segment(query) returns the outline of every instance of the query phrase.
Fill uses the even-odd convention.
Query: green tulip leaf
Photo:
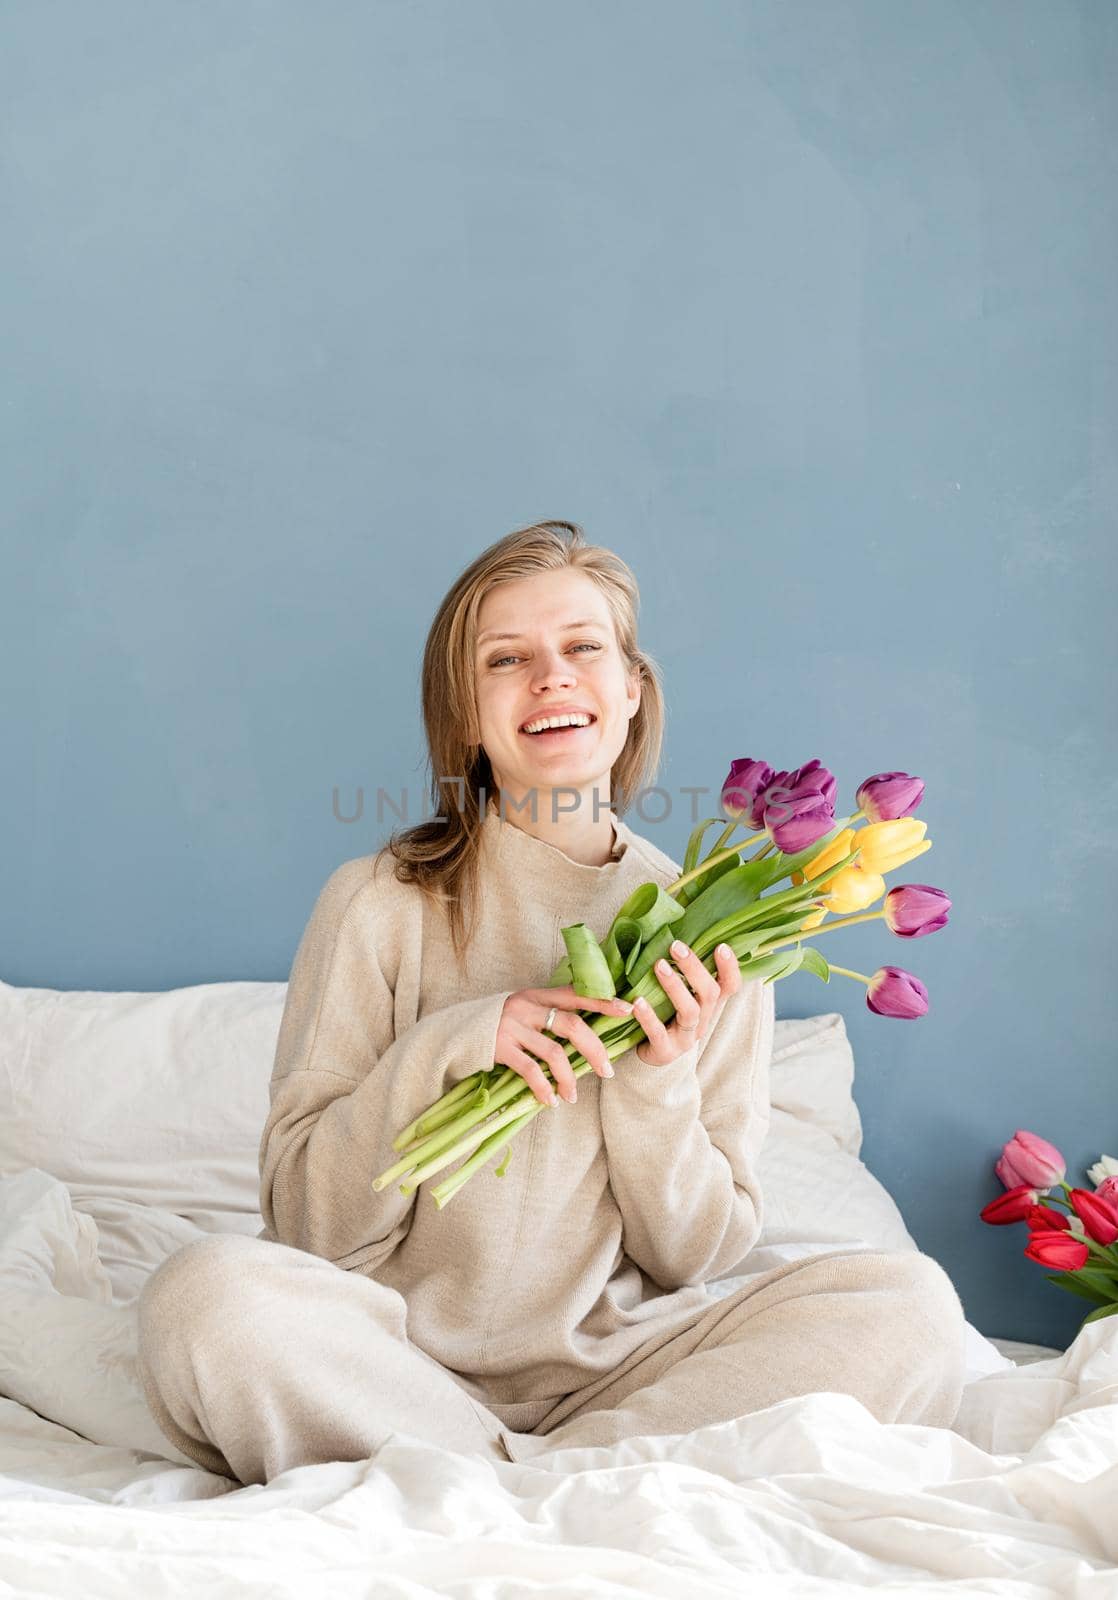
[[[651,971],[656,961],[662,957],[671,960],[668,949],[677,937],[683,938],[682,925],[676,924],[662,927],[651,940],[633,951],[627,964],[626,977],[630,989],[634,989]],[[626,998],[632,998],[631,994],[627,994]]]
[[[573,981],[573,972],[569,956],[565,956],[556,967],[546,982],[545,987],[570,986]]]
[[[802,966],[825,982],[829,982],[830,972],[829,964],[821,954],[812,945],[804,945],[803,950],[803,957]]]
[[[641,945],[640,925],[631,917],[618,917],[612,926],[603,947],[615,985],[621,982],[628,966],[635,960]]]
[[[635,920],[640,926],[643,938],[647,939],[666,923],[682,916],[684,908],[662,885],[653,881],[646,881],[637,887],[619,909],[614,919],[614,926],[623,919]]]
[[[685,906],[691,904],[709,887],[727,873],[735,870],[742,864],[739,856],[729,855],[684,886],[678,893],[676,898]]]
[[[683,864],[683,873],[685,874],[693,870],[699,863],[703,846],[704,837],[708,829],[715,823],[722,823],[724,827],[727,820],[720,817],[706,818],[697,825],[689,837]]]
[[[593,933],[585,923],[577,923],[561,929],[573,974],[573,986],[577,994],[604,999],[613,998],[617,992],[607,958]]]
[[[1097,1285],[1088,1275],[1089,1269],[1078,1270],[1055,1274],[1049,1273],[1043,1274],[1049,1281],[1100,1306],[1111,1304],[1113,1296],[1113,1285],[1108,1286],[1108,1280],[1102,1277]]]
[[[789,975],[801,966],[803,954],[802,946],[779,951],[746,962],[741,968],[743,980],[748,981],[760,980],[765,982],[774,981]]]
[[[704,931],[714,924],[754,906],[763,890],[773,880],[769,859],[735,865],[731,858],[730,869],[720,873],[716,879],[688,904],[682,922],[676,931],[681,939],[693,946]]]

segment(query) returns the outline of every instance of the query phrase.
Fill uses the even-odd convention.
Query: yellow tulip
[[[821,908],[812,912],[806,916],[801,925],[801,931],[806,931],[819,925],[827,915],[828,913],[826,908]]]
[[[827,909],[838,914],[849,914],[865,909],[885,893],[886,887],[884,877],[877,873],[865,871],[855,864],[844,869],[831,879],[824,897]]]
[[[850,853],[855,836],[855,829],[848,827],[843,829],[832,841],[806,863],[803,869],[792,874],[792,882],[797,883],[813,879]]]
[[[873,823],[855,832],[852,848],[860,849],[856,865],[869,874],[882,874],[914,859],[932,846],[932,840],[923,840],[927,825],[924,821],[911,817]]]

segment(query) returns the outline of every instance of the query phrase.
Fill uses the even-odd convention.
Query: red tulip
[[[1070,1216],[1064,1213],[1038,1203],[1031,1207],[1025,1219],[1031,1231],[1071,1230]],[[1018,1193],[1015,1189],[1009,1193]]]
[[[995,1173],[1008,1190],[1026,1183],[1040,1189],[1047,1189],[1065,1178],[1066,1162],[1056,1147],[1029,1131],[1018,1129],[1013,1138],[1003,1148],[1002,1156],[995,1165]]]
[[[1075,1270],[1084,1266],[1088,1261],[1090,1252],[1085,1244],[1066,1233],[1053,1229],[1044,1228],[1030,1234],[1029,1241],[1024,1250],[1025,1256],[1032,1261],[1061,1270]]]
[[[1109,1245],[1118,1237],[1118,1206],[1113,1205],[1093,1191],[1080,1188],[1072,1188],[1069,1197],[1070,1202],[1081,1221],[1088,1236],[1098,1244]]]
[[[1032,1210],[1039,1209],[1037,1205],[1038,1192],[1025,1185],[1021,1185],[1000,1195],[983,1207],[980,1213],[981,1220],[994,1225],[1005,1225],[1028,1219]]]

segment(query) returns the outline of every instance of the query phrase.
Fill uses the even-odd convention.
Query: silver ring
[[[549,1011],[543,1027],[544,1031],[550,1030],[557,1012],[557,1007],[552,1006]]]

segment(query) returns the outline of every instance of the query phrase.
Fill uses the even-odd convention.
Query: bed
[[[235,1595],[425,1596],[710,1597],[770,1594],[836,1595],[864,1585],[886,1595],[973,1595],[1086,1600],[1118,1596],[1118,1318],[1087,1325],[1065,1352],[966,1329],[967,1387],[952,1429],[878,1423],[853,1396],[817,1392],[684,1435],[632,1439],[612,1449],[557,1449],[518,1463],[467,1458],[398,1432],[369,1460],[295,1468],[266,1485],[238,1486],[179,1455],[149,1415],[135,1370],[135,1300],[148,1274],[176,1248],[209,1231],[259,1232],[257,1156],[285,984],[229,983],[136,994],[0,986],[0,1584],[16,1595]],[[772,1067],[772,1117],[762,1154],[765,1219],[759,1244],[732,1274],[708,1286],[715,1296],[782,1261],[833,1248],[916,1249],[893,1200],[863,1164],[852,1055],[840,1014],[777,1021]]]

